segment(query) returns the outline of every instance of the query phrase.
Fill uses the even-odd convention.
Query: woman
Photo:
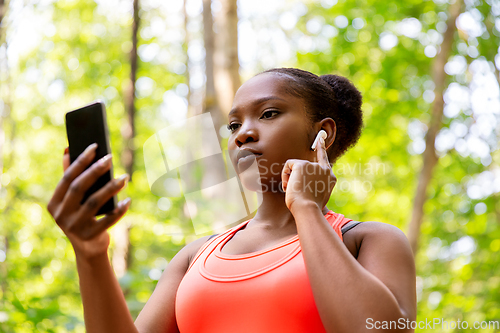
[[[346,78],[330,75],[320,77],[298,69],[274,69],[259,74],[242,85],[236,94],[228,125],[231,132],[227,148],[239,153],[230,157],[236,169],[243,172],[245,162],[238,159],[251,153],[258,162],[263,201],[254,218],[219,235],[202,237],[185,246],[169,263],[151,297],[134,323],[108,259],[109,236],[105,230],[118,221],[128,208],[130,201],[121,202],[116,211],[96,223],[93,215],[101,205],[123,188],[126,179],[112,181],[80,206],[83,193],[110,165],[109,158],[83,172],[95,155],[91,146],[70,166],[65,154],[65,173],[47,207],[75,248],[87,332],[362,332],[382,328],[410,332],[409,324],[416,316],[415,274],[414,261],[407,239],[400,230],[388,224],[369,222],[358,224],[340,214],[330,211],[326,206],[336,180],[330,165],[358,140],[362,126],[361,95]],[[325,140],[321,140],[315,152],[310,146],[321,129],[328,133]]]

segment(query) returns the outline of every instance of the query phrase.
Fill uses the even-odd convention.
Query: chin
[[[245,189],[253,192],[262,193],[268,192],[275,193],[284,193],[281,187],[281,180],[275,180],[273,179],[269,180],[264,177],[254,177],[256,176],[245,171],[239,175],[240,180]]]
[[[279,192],[284,193],[281,188],[281,172],[277,174],[273,174],[268,167],[264,164],[262,160],[254,160],[253,162],[240,165],[241,169],[238,169],[238,165],[236,165],[236,170],[238,170],[238,176],[244,188],[249,191],[261,193],[266,192]]]
[[[238,176],[242,184],[245,189],[255,192],[262,192],[261,175],[259,171],[258,163],[254,159],[254,162],[243,170],[238,173]]]

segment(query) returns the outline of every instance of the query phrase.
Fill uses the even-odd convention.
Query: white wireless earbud
[[[327,138],[327,134],[326,131],[322,130],[320,130],[317,135],[311,147],[311,149],[315,151],[316,149],[316,147],[319,141],[320,136],[321,137],[325,140]]]

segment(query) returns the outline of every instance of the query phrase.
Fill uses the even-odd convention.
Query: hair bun
[[[359,138],[362,130],[363,124],[361,105],[362,105],[362,96],[358,89],[345,77],[334,75],[323,75],[319,77],[330,85],[334,92],[335,98],[337,102],[341,124],[337,124],[337,132],[339,132],[345,140],[345,150],[355,145]]]
[[[354,85],[346,78],[341,76],[333,75],[323,75],[319,77],[325,81],[331,86],[335,93],[336,98],[339,104],[347,105],[353,110],[360,109],[362,102],[362,95]]]

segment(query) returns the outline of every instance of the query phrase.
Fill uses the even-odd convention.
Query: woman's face
[[[228,143],[231,160],[238,174],[244,171],[255,161],[251,155],[255,155],[263,191],[271,190],[276,191],[280,190],[281,172],[285,162],[289,159],[306,159],[312,161],[316,153],[310,150],[311,145],[314,140],[315,132],[310,125],[310,121],[307,117],[304,103],[302,99],[285,93],[283,86],[287,83],[286,79],[274,74],[266,73],[254,77],[242,85],[236,94],[233,103],[233,107],[228,117],[228,122],[231,132]],[[238,157],[250,155],[250,157],[238,159]]]

